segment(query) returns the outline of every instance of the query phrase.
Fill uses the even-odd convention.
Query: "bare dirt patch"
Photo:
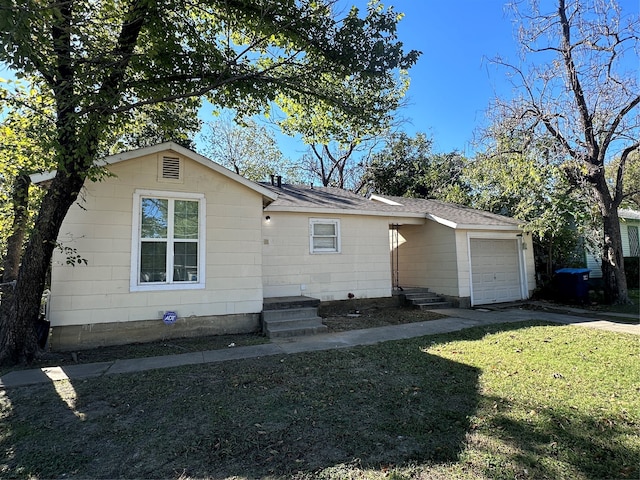
[[[363,302],[351,304],[347,302],[337,302],[332,305],[322,306],[319,313],[323,318],[323,323],[327,325],[330,332],[336,332],[385,326],[434,320],[447,317],[445,315],[431,311],[427,311],[396,305],[389,302]]]
[[[222,349],[268,343],[270,339],[259,333],[249,333],[247,334],[218,335],[188,338],[169,339],[153,342],[101,347],[88,350],[61,352],[45,351],[37,362],[27,366],[14,366],[7,370],[0,370],[0,375],[9,370],[90,363],[116,361],[114,360],[178,354],[201,351]],[[432,320],[446,317],[431,311],[425,311],[399,306],[395,298],[388,299],[356,299],[348,301],[324,302],[319,307],[319,314],[331,332],[337,332]]]

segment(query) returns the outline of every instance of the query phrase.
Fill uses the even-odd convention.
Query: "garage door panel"
[[[471,273],[474,305],[504,302],[522,299],[521,279],[519,262],[518,245],[516,240],[471,239],[470,243],[471,255]]]

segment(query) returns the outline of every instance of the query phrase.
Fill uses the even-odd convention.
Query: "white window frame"
[[[340,219],[311,218],[309,220],[309,236],[310,254],[337,254],[341,253],[341,244]],[[335,226],[336,248],[314,248],[314,224],[329,224]]]
[[[205,236],[206,226],[205,195],[198,193],[192,193],[146,190],[135,190],[133,198],[132,237],[130,283],[130,292],[143,291],[191,290],[205,288],[206,273],[205,269],[206,251],[206,240]],[[171,200],[198,200],[198,224],[198,281],[190,282],[141,283],[139,279],[140,275],[141,211],[141,198],[155,198]],[[167,247],[167,272],[173,271],[173,249]]]

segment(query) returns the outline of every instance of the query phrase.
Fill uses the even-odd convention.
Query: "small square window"
[[[329,219],[310,219],[310,253],[340,253],[340,225],[339,220]]]

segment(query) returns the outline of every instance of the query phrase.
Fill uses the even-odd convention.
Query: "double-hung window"
[[[310,253],[340,253],[340,224],[339,220],[329,219],[310,219]]]
[[[134,195],[134,203],[131,284],[131,291],[204,288],[204,195],[193,194],[145,191],[137,191]]]

